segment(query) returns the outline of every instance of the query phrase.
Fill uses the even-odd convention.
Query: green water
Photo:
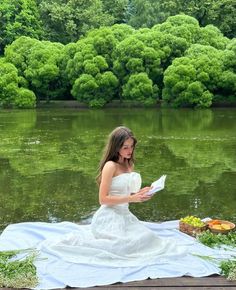
[[[121,109],[91,110],[66,109],[21,111],[0,111],[0,229],[11,223],[26,221],[42,221],[57,222],[65,220],[77,222],[88,221],[98,206],[98,189],[95,182],[96,170],[107,135],[113,128],[119,125],[126,125],[133,130],[139,141],[136,150],[136,160],[135,171],[140,172],[143,180],[143,185],[147,185],[163,174],[167,174],[166,188],[155,196],[151,201],[140,204],[132,204],[131,209],[140,219],[148,221],[159,221],[176,219],[189,214],[198,216],[202,218],[207,216],[236,221],[236,109],[228,109],[201,110],[141,109]]]

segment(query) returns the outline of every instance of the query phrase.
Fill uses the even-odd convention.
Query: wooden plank
[[[164,290],[200,290],[198,289],[205,290],[236,290],[236,281],[230,281],[221,276],[213,275],[213,276],[197,278],[187,277],[169,278],[153,279],[149,279],[140,281],[136,281],[125,283],[118,283],[111,285],[100,286],[85,288],[67,288],[75,290],[83,289],[90,290],[116,290],[120,289],[125,290],[139,290],[143,289],[146,290],[150,290],[160,288]],[[11,288],[0,288],[0,290],[16,290]],[[60,288],[55,290],[61,290]]]
[[[126,287],[118,288],[116,289],[129,290],[140,290],[142,289],[147,290],[145,289],[152,290],[160,289],[165,290],[234,290],[236,289],[235,286],[229,287],[209,286],[205,287],[199,286],[201,287],[195,286],[191,287],[187,286],[183,286],[175,288],[174,288],[171,286],[161,287],[163,286],[156,286],[154,287]],[[102,290],[114,290],[114,288],[104,287],[96,287],[92,288],[71,288],[74,290],[82,290],[80,289],[89,290],[97,290],[95,289]]]
[[[192,287],[186,286],[177,287],[169,286],[164,287],[160,286],[161,287],[156,286],[158,287],[126,287],[121,289],[124,290],[154,290],[158,289],[167,290],[236,290],[235,286],[229,287],[231,286],[227,287],[223,286],[224,287],[214,286],[208,286],[204,287],[200,286],[190,286]],[[95,289],[102,290],[114,290],[114,288],[101,287],[97,287],[95,288],[83,288],[85,290],[97,290]],[[74,290],[78,290],[83,289],[81,288],[71,288]],[[121,288],[117,288],[115,289],[119,289]]]
[[[115,290],[120,289],[125,290],[129,290],[138,289],[136,290],[145,289],[152,289],[161,288],[166,290],[171,289],[179,289],[177,290],[186,289],[190,290],[193,289],[195,290],[200,289],[219,289],[236,290],[236,281],[227,281],[224,277],[218,276],[212,276],[210,277],[196,278],[188,277],[172,278],[150,279],[125,283],[117,283],[112,285],[92,287],[90,288],[86,288],[86,290],[97,290],[95,289],[104,290]],[[75,289],[81,289],[80,287]]]
[[[209,286],[213,285],[224,286],[235,286],[236,288],[236,281],[230,281],[225,278],[221,276],[211,276],[207,277],[202,277],[198,278],[186,277],[171,278],[153,279],[149,279],[140,281],[136,281],[123,284],[127,287],[128,286],[143,286],[147,287],[164,286]],[[120,286],[122,285],[121,283]]]

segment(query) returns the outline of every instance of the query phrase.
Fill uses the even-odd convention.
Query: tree
[[[64,46],[59,43],[53,43],[46,41],[42,41],[34,46],[31,52],[28,57],[28,65],[24,72],[25,78],[29,81],[30,85],[37,96],[39,100],[44,100],[48,101],[52,99],[57,99],[61,97],[65,91],[65,85],[62,80],[61,75],[59,64],[63,56],[63,52]]]
[[[230,38],[236,37],[236,3],[234,0],[216,0],[218,1],[213,1],[211,8],[207,12],[207,14],[205,22],[207,24],[212,24],[215,26],[217,26],[224,35]]]
[[[154,26],[153,29],[162,33],[167,33],[172,35],[186,40],[189,47],[192,43],[196,43],[198,40],[198,36],[200,32],[200,27],[198,21],[194,18],[190,16],[186,15],[177,15],[173,16],[170,16],[164,23],[160,24]]]
[[[5,50],[5,57],[7,61],[13,64],[18,69],[19,75],[24,76],[24,72],[28,65],[28,58],[32,49],[35,45],[39,43],[39,40],[24,36],[20,37],[8,46]]]
[[[114,23],[122,23],[124,22],[126,10],[129,2],[129,0],[102,0],[104,11],[113,16],[114,18]]]
[[[26,37],[20,37],[7,47],[5,55],[7,60],[12,63],[18,68],[20,76],[26,79],[28,83],[28,87],[34,91],[39,101],[40,100],[45,100],[49,101],[51,99],[60,98],[64,94],[66,87],[60,68],[60,64],[64,56],[64,45],[57,43],[53,43],[46,41],[40,41]]]
[[[187,1],[183,0],[164,0],[160,1],[152,0],[131,0],[127,8],[126,13],[126,22],[132,26],[136,28],[145,27],[151,27],[157,24],[164,23],[169,16],[173,16],[179,14],[185,14],[195,18],[201,26],[212,24],[220,29],[222,33],[229,37],[235,37],[236,29],[235,22],[236,24],[236,16],[235,11],[236,5],[234,0],[210,0],[206,1],[202,0],[191,0]]]
[[[39,16],[38,9],[37,5],[35,0],[2,0],[0,6],[0,28],[1,26],[0,35],[0,53],[3,53],[4,47],[9,44],[17,38],[23,35],[28,36],[39,39],[43,36],[43,32],[42,23]]]
[[[191,46],[187,52],[185,57],[175,59],[172,64],[166,70],[164,74],[164,80],[163,99],[177,107],[181,106],[208,107],[213,103],[213,95],[223,94],[226,100],[231,94],[235,93],[235,85],[236,75],[225,66],[225,59],[227,55],[226,51],[218,50],[210,46],[205,46],[196,44]]]
[[[153,26],[153,30],[170,34],[179,38],[178,42],[180,42],[180,39],[184,40],[188,43],[185,44],[185,49],[192,44],[198,43],[206,45],[210,45],[218,49],[225,49],[229,39],[223,36],[223,35],[218,28],[212,25],[208,25],[205,27],[200,27],[198,21],[194,18],[190,16],[186,15],[178,15],[174,16],[170,16],[164,23]],[[165,45],[173,46],[171,40],[169,38],[169,45],[167,41]],[[183,52],[183,47],[179,55]],[[176,50],[174,46],[172,50]],[[179,56],[176,53],[175,56]]]
[[[120,80],[121,87],[126,83],[131,75],[145,72],[152,81],[159,89],[163,87],[163,72],[171,63],[176,57],[181,57],[194,40],[194,33],[200,29],[197,21],[191,17],[187,16],[176,16],[168,19],[165,23],[155,26],[151,29],[146,28],[144,29],[139,29],[136,33],[129,36],[118,44],[113,54],[113,61],[114,59],[113,69]],[[178,23],[179,27],[175,27]],[[179,28],[179,32],[175,32]]]
[[[40,10],[41,18],[45,26],[47,35],[47,39],[54,41],[58,41],[63,43],[67,43],[76,41],[89,30],[93,28],[97,28],[101,26],[110,25],[114,23],[114,19],[113,16],[105,12],[104,11],[103,6],[101,0],[86,0],[88,1],[80,0],[69,1],[65,0],[43,0],[39,6]]]
[[[149,28],[158,23],[161,23],[166,20],[168,16],[172,15],[164,10],[163,8],[162,1],[148,0],[149,1],[141,0],[130,0],[126,12],[126,19],[125,19],[128,24],[136,28],[146,27],[150,27]]]
[[[72,86],[72,95],[77,99],[88,104],[93,107],[100,107],[102,106],[113,98],[118,94],[118,84],[119,82],[117,77],[113,71],[113,53],[119,41],[124,39],[128,35],[133,33],[133,29],[125,25],[115,25],[110,28],[102,28],[93,30],[87,34],[88,35],[76,43],[74,53],[68,61],[66,70]]]
[[[10,107],[27,108],[31,108],[35,107],[35,103],[36,99],[35,94],[31,91],[25,88],[21,87],[20,79],[18,75],[18,72],[16,68],[13,64],[7,63],[5,59],[1,57],[0,62],[0,106],[3,107]]]

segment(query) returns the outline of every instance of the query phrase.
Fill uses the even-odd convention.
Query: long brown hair
[[[112,131],[109,136],[108,139],[106,146],[105,145],[103,156],[99,164],[98,173],[97,177],[96,178],[97,183],[100,184],[101,178],[101,173],[104,166],[107,161],[111,161],[118,162],[119,158],[119,152],[124,143],[127,139],[132,138],[134,142],[134,149],[137,142],[137,141],[132,132],[129,128],[123,126],[119,126]],[[133,150],[131,158],[127,160],[130,165],[133,165],[134,161],[134,150]]]

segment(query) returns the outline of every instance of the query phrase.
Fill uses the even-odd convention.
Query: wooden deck
[[[83,289],[86,290],[120,290],[118,289],[125,290],[152,290],[156,289],[171,290],[236,290],[236,281],[228,281],[223,277],[216,275],[212,275],[214,276],[199,278],[186,277],[174,278],[148,279],[147,280],[125,283],[117,283],[112,285],[92,287],[88,288],[68,288],[66,289],[79,290]],[[0,288],[0,290],[16,290],[11,288]],[[58,290],[63,290],[61,289],[55,289]]]
[[[236,290],[236,281],[229,281],[222,277],[217,275],[213,275],[213,276],[201,278],[184,277],[176,278],[147,279],[142,281],[132,282],[121,284],[123,283],[118,283],[111,285],[95,287],[87,288],[83,288],[83,289],[88,290],[119,290],[117,289],[126,290],[139,290],[143,289],[148,290],[160,289],[167,290],[225,290]],[[72,288],[74,290],[78,289],[82,289],[82,288]]]

